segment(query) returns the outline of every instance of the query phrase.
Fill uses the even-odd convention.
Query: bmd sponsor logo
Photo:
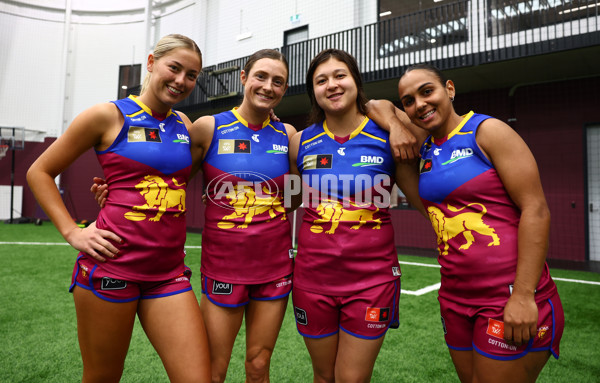
[[[447,161],[441,164],[444,165],[449,164],[458,161],[458,160],[471,157],[474,153],[472,148],[465,148],[463,149],[459,149],[455,150],[452,152],[450,160]]]
[[[365,155],[361,156],[360,162],[356,163],[351,166],[355,167],[362,167],[383,164],[384,160],[384,158],[380,156],[370,156]]]
[[[272,149],[267,151],[267,153],[276,154],[286,154],[288,151],[288,146],[283,145],[273,144],[272,146],[273,148]]]

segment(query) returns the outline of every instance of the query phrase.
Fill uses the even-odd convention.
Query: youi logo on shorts
[[[295,306],[294,307],[295,314],[296,320],[296,322],[301,325],[306,325],[308,324],[307,320],[307,316],[306,311],[302,309]]]
[[[459,149],[455,150],[452,152],[450,160],[447,161],[441,164],[444,165],[449,164],[457,161],[462,159],[472,157],[474,152],[472,148],[465,148],[463,149]]]
[[[233,286],[231,283],[226,283],[217,281],[213,281],[213,286],[212,293],[216,295],[230,295],[232,294]]]
[[[362,156],[361,157],[360,162],[356,163],[351,166],[356,167],[362,167],[378,165],[383,164],[384,160],[384,158],[380,156],[370,156],[364,155]]]
[[[126,288],[127,286],[127,282],[122,280],[115,279],[107,277],[103,277],[101,281],[101,290],[121,290]]]

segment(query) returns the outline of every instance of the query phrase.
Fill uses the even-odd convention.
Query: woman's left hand
[[[504,339],[509,343],[519,346],[527,343],[530,339],[535,337],[537,332],[538,313],[538,309],[533,295],[529,296],[527,295],[513,294],[509,299],[504,310]]]

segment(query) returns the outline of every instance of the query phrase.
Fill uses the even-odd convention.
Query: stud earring
[[[453,102],[454,101],[454,97],[450,97],[451,102]]]

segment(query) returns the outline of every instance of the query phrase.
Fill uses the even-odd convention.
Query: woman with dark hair
[[[308,70],[306,84],[311,103],[310,126],[292,137],[290,148],[290,167],[293,173],[302,176],[305,213],[299,234],[298,250],[294,272],[293,301],[298,331],[303,336],[312,361],[315,382],[353,381],[368,382],[387,329],[398,327],[398,307],[400,291],[400,269],[394,243],[394,234],[388,210],[390,194],[395,179],[401,180],[390,148],[389,134],[367,117],[366,99],[358,66],[354,58],[346,52],[328,48],[313,59]]]
[[[407,187],[421,197],[413,201],[429,218],[438,238],[439,262],[441,266],[441,286],[438,297],[446,343],[461,382],[534,382],[551,355],[558,358],[560,341],[564,327],[564,315],[560,298],[545,261],[549,236],[550,216],[535,159],[523,139],[504,122],[486,115],[471,112],[461,116],[454,110],[455,85],[436,68],[423,63],[409,68],[398,81],[399,96],[404,110],[413,123],[429,135],[422,146],[419,172],[419,181]]]

